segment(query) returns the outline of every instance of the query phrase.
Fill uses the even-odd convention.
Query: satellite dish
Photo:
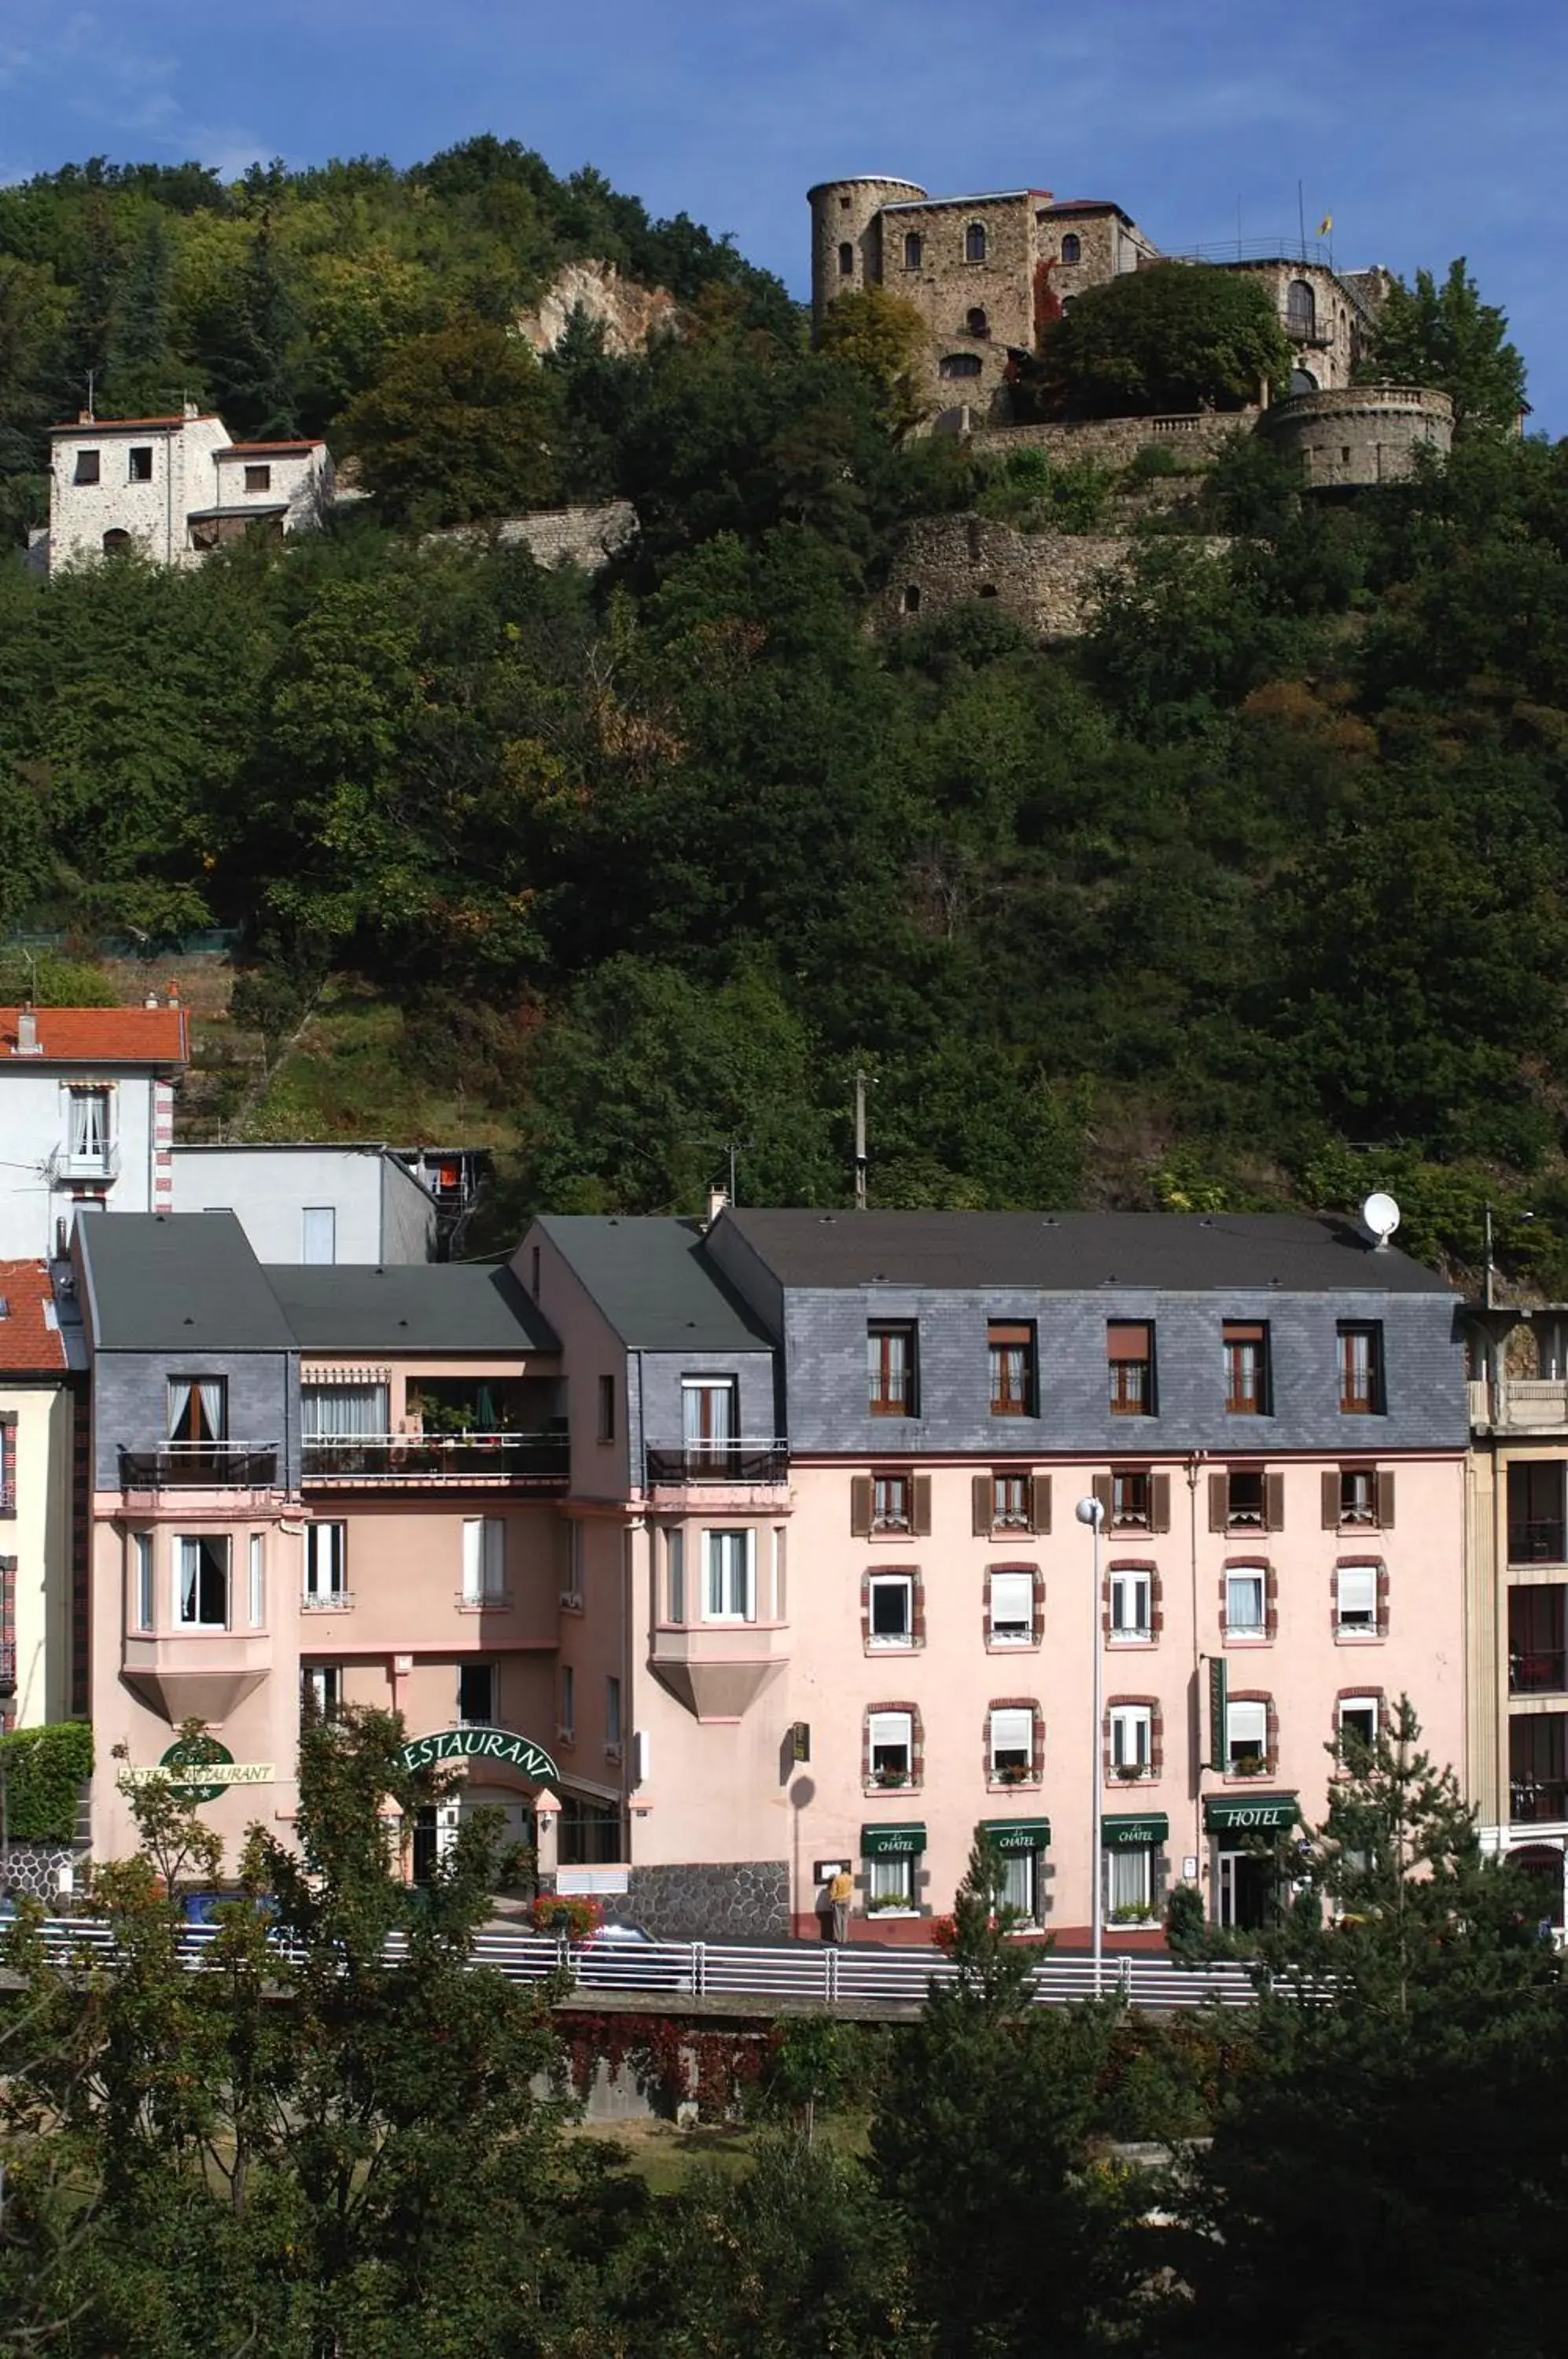
[[[1399,1227],[1401,1218],[1399,1204],[1388,1193],[1378,1191],[1367,1196],[1360,1209],[1364,1226],[1380,1249]]]

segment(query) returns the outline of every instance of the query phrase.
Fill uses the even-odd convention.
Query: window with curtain
[[[689,1453],[714,1454],[735,1440],[738,1430],[736,1386],[735,1378],[684,1378],[681,1383],[683,1446]]]
[[[225,1535],[179,1536],[175,1540],[176,1621],[182,1627],[225,1629],[229,1620],[229,1540]]]
[[[1263,1636],[1267,1631],[1267,1575],[1264,1566],[1229,1569],[1225,1577],[1225,1635],[1242,1636]]]
[[[70,1094],[70,1151],[73,1159],[101,1163],[107,1159],[110,1141],[110,1092],[105,1088],[73,1089]]]
[[[306,1440],[358,1440],[387,1437],[389,1425],[389,1397],[387,1386],[378,1384],[355,1385],[306,1385],[301,1387],[303,1430]]]
[[[1112,1848],[1107,1854],[1109,1909],[1113,1918],[1150,1915],[1152,1907],[1152,1849],[1146,1847]]]
[[[465,1518],[463,1532],[463,1603],[474,1605],[504,1596],[506,1588],[506,1526],[500,1518],[491,1517]]]
[[[323,1606],[340,1603],[346,1598],[346,1525],[334,1521],[311,1522],[306,1525],[305,1548],[304,1601],[307,1605]]]
[[[169,1378],[168,1395],[169,1437],[171,1441],[197,1444],[220,1442],[227,1439],[226,1380],[220,1377],[191,1376]]]
[[[755,1535],[747,1529],[707,1531],[704,1618],[710,1621],[755,1621]]]
[[[871,1856],[866,1863],[866,1886],[868,1901],[885,1908],[896,1908],[901,1905],[912,1908],[914,1904],[914,1857],[907,1854]]]
[[[1032,1851],[1005,1853],[1002,1863],[1001,1901],[1005,1908],[1015,1912],[1029,1924],[1037,1923],[1037,1885],[1038,1854]]]

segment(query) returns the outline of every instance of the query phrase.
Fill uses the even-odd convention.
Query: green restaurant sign
[[[862,1856],[893,1856],[922,1854],[927,1847],[927,1831],[924,1823],[903,1823],[899,1824],[866,1824],[862,1826],[860,1849]]]
[[[1204,1825],[1207,1832],[1215,1832],[1264,1834],[1281,1832],[1295,1824],[1300,1817],[1298,1799],[1295,1793],[1248,1795],[1238,1794],[1204,1798]]]
[[[1005,1854],[1042,1851],[1049,1846],[1051,1839],[1051,1822],[1047,1817],[1015,1821],[985,1821],[978,1822],[976,1832],[987,1836],[996,1850]]]
[[[1104,1817],[1102,1822],[1102,1840],[1104,1847],[1109,1849],[1154,1847],[1169,1841],[1169,1819],[1166,1813],[1146,1813],[1141,1815],[1112,1814]]]
[[[538,1783],[554,1786],[561,1781],[557,1764],[543,1747],[518,1733],[490,1726],[469,1726],[443,1731],[408,1741],[401,1749],[397,1758],[405,1771],[414,1772],[460,1759],[509,1767]]]
[[[228,1749],[216,1738],[205,1734],[178,1740],[168,1748],[156,1767],[123,1769],[118,1781],[124,1789],[166,1783],[173,1796],[185,1804],[209,1803],[234,1788],[271,1784],[274,1780],[273,1764],[236,1764]]]

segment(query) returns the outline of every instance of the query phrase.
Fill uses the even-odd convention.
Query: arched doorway
[[[123,528],[111,528],[103,533],[102,539],[103,553],[106,556],[121,555],[129,552],[133,546],[133,538],[130,532]]]
[[[1290,389],[1291,396],[1309,393],[1318,390],[1318,381],[1312,372],[1296,367],[1290,374]]]

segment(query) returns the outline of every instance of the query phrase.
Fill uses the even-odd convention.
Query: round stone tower
[[[1304,489],[1335,493],[1399,480],[1412,473],[1416,447],[1425,444],[1446,457],[1453,440],[1453,403],[1448,396],[1432,388],[1372,384],[1300,394],[1276,403],[1262,414],[1258,428],[1280,448],[1296,452],[1301,463]]]
[[[811,278],[813,326],[819,329],[832,302],[840,295],[882,281],[881,209],[887,203],[923,200],[928,192],[910,181],[871,176],[822,183],[807,191],[812,216]]]

